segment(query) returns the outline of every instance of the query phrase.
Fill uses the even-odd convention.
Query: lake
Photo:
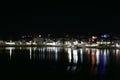
[[[37,80],[35,79],[40,79],[45,80],[43,79],[48,79],[52,80],[53,79],[55,80],[60,79],[65,80],[63,79],[77,80],[81,80],[79,79],[86,80],[84,79],[95,80],[115,80],[116,78],[120,79],[119,73],[120,71],[120,50],[118,49],[106,49],[88,48],[78,48],[80,49],[72,48],[54,47],[1,47],[0,50],[0,73],[2,74],[1,77],[3,76],[7,76],[3,78],[10,78],[21,79],[25,78],[28,79],[32,79]]]

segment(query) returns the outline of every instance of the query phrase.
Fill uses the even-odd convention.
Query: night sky
[[[105,4],[91,3],[87,3],[69,2],[65,2],[59,1],[61,2],[53,3],[46,3],[42,4],[42,2],[38,8],[1,8],[0,19],[0,36],[14,36],[28,34],[50,33],[59,34],[82,34],[80,33],[85,34],[110,33],[120,33],[119,28],[120,24],[120,20],[119,9],[115,8],[118,7],[118,4]]]

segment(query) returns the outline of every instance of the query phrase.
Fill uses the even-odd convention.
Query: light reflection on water
[[[103,65],[105,66],[109,61],[109,55],[111,50],[113,52],[111,52],[112,54],[116,58],[116,62],[117,62],[119,61],[120,51],[119,49],[112,49],[114,50],[104,49],[96,49],[88,48],[84,49],[80,48],[80,49],[69,48],[53,47],[39,47],[41,48],[35,47],[29,47],[23,48],[19,47],[21,48],[10,47],[6,47],[5,50],[10,52],[9,53],[9,54],[11,58],[12,54],[14,51],[14,50],[18,49],[16,50],[28,50],[29,52],[29,57],[31,60],[33,56],[32,55],[37,53],[37,50],[41,56],[40,55],[40,59],[42,57],[44,57],[44,60],[46,55],[44,54],[48,54],[47,56],[55,58],[55,60],[57,60],[59,56],[58,55],[59,52],[61,52],[61,50],[64,50],[65,54],[67,54],[69,64],[70,63],[76,64],[78,63],[78,59],[80,59],[80,60],[81,65],[84,61],[83,61],[84,59],[82,58],[85,58],[84,55],[87,55],[86,59],[87,57],[89,61],[88,62],[90,61],[90,65],[91,64],[99,65]],[[90,57],[90,60],[89,59]]]
[[[70,48],[54,47],[27,47],[21,48],[23,47],[18,48],[14,47],[8,47],[4,48],[6,52],[2,52],[2,49],[0,49],[0,53],[5,53],[9,54],[10,59],[16,54],[17,54],[16,50],[20,51],[24,50],[27,52],[21,52],[21,56],[23,54],[30,54],[28,55],[29,57],[30,62],[32,60],[40,60],[44,61],[45,60],[49,61],[58,62],[63,60],[64,61],[65,59],[66,63],[65,63],[67,67],[66,66],[66,71],[75,72],[80,71],[78,70],[82,70],[83,69],[80,69],[82,66],[84,70],[85,65],[86,66],[89,67],[88,72],[89,76],[93,75],[94,74],[98,74],[100,76],[101,74],[101,76],[105,73],[106,69],[107,66],[112,63],[112,64],[116,65],[120,65],[119,60],[120,62],[120,50],[118,49],[103,49],[87,48],[78,48],[80,49]]]

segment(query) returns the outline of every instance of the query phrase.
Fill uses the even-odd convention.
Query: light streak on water
[[[69,63],[71,63],[72,57],[71,48],[68,48],[68,55]]]
[[[95,63],[95,50],[92,50],[91,57],[92,61],[92,65],[96,64]]]
[[[104,49],[104,65],[106,65],[107,61],[107,51],[108,50]]]
[[[81,63],[83,62],[83,49],[80,49],[80,53]]]
[[[58,58],[58,48],[55,48],[55,59],[57,62]]]
[[[78,59],[78,55],[76,54],[78,54],[77,49],[74,49],[73,52],[73,63],[77,64]]]
[[[12,54],[12,50],[16,49],[14,48],[16,47],[7,47],[4,49],[9,50],[10,58],[11,59]]]
[[[98,66],[99,62],[99,56],[100,52],[98,48],[96,51],[96,63]]]
[[[29,48],[30,60],[32,59],[32,48],[30,46]]]

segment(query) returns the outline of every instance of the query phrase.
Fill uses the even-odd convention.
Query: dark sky
[[[115,8],[118,7],[118,4],[108,4],[90,3],[85,3],[69,2],[65,2],[59,1],[61,2],[53,3],[41,3],[39,7],[37,8],[1,8],[0,19],[0,35],[2,36],[6,35],[8,36],[13,35],[28,34],[47,33],[63,33],[67,34],[68,33],[74,34],[87,33],[85,34],[94,33],[120,33],[119,29],[120,23],[120,18],[119,9]]]

